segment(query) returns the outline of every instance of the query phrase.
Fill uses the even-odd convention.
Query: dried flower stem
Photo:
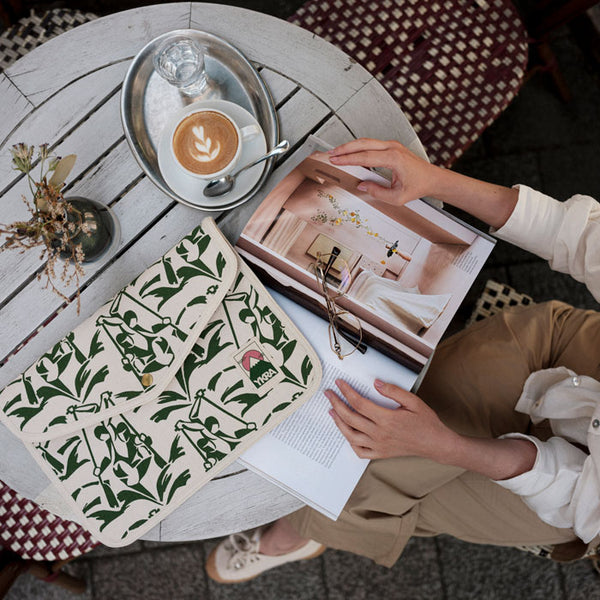
[[[38,155],[40,167],[39,181],[32,177],[34,147],[19,143],[11,149],[13,168],[25,174],[33,197],[33,203],[21,196],[31,217],[28,221],[17,221],[8,225],[0,224],[0,236],[5,238],[0,251],[16,249],[23,253],[35,247],[41,247],[40,260],[46,260],[44,268],[38,275],[38,280],[45,276],[46,280],[45,287],[50,289],[67,302],[72,301],[55,285],[57,260],[63,259],[64,263],[60,271],[60,280],[68,286],[75,282],[78,314],[80,309],[80,279],[84,274],[82,264],[84,257],[81,244],[75,244],[71,241],[82,232],[89,234],[80,212],[64,198],[62,191],[64,181],[74,162],[72,155],[62,160],[50,154],[46,143],[38,146]],[[62,164],[59,177],[53,176],[49,182],[47,178],[50,172],[57,174],[57,169]]]

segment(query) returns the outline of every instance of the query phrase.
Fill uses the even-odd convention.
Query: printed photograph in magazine
[[[327,152],[312,152],[269,192],[245,227],[237,243],[242,256],[280,286],[279,290],[326,317],[321,286],[315,276],[317,257],[334,253],[338,257],[330,264],[326,283],[333,289],[340,285],[348,270],[351,274],[344,293],[336,302],[359,319],[364,340],[417,372],[425,365],[495,244],[490,238],[422,200],[415,200],[401,207],[376,201],[356,188],[360,181],[368,179],[389,187],[389,182],[375,172],[359,167],[338,167],[329,163]]]

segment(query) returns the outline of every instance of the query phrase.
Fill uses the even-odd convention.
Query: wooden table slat
[[[191,27],[207,31],[226,39],[244,53],[251,61],[268,66],[272,70],[280,73],[312,92],[318,92],[318,96],[334,110],[343,104],[369,81],[373,79],[372,75],[352,59],[334,46],[301,28],[276,18],[246,9],[207,3],[192,3]],[[327,64],[327,69],[322,68],[322,64]]]
[[[332,116],[314,133],[317,137],[328,143],[334,147],[350,141],[353,139],[352,135],[346,124],[342,120],[336,116]]]
[[[412,151],[423,158],[427,158],[425,151],[408,120],[391,99],[387,91],[374,79],[338,109],[337,114],[350,128],[355,137],[369,137],[386,140],[391,139],[401,140]]]
[[[19,90],[14,85],[5,74],[0,73],[0,96],[3,100],[0,106],[0,140],[4,140],[18,124],[34,107]],[[0,143],[0,150],[2,145]]]
[[[0,179],[3,187],[16,179],[19,174],[13,170],[9,150],[12,145],[21,142],[38,145],[42,143],[55,144],[92,111],[109,93],[120,85],[128,68],[128,63],[120,63],[100,70],[66,87],[61,95],[50,100],[42,106],[32,111],[26,121],[11,134],[4,138],[0,146]],[[10,198],[14,192],[10,192],[1,198],[3,219],[8,220],[12,218],[7,202],[21,205]],[[1,111],[9,110],[3,102]],[[3,91],[0,87],[0,97],[4,99]],[[120,121],[115,125],[120,125]]]
[[[295,90],[299,87],[297,84],[288,78],[267,68],[263,68],[260,72],[260,75],[270,91],[275,106],[277,106]]]
[[[171,541],[183,541],[191,539],[220,537],[235,531],[241,531],[270,522],[302,507],[302,502],[254,473],[244,470],[234,477],[218,478],[202,488],[174,513],[166,517],[159,526],[149,532],[143,539]]]
[[[303,89],[294,95],[284,104],[277,111],[281,129],[280,138],[289,140],[292,147],[299,142],[314,129],[316,125],[328,117],[331,113],[330,109],[316,97],[306,90]]]
[[[36,106],[49,98],[71,82],[91,72],[110,64],[134,57],[141,48],[154,38],[168,31],[189,27],[190,2],[150,6],[107,16],[82,25],[46,42],[26,55],[6,70],[6,74],[22,93]]]

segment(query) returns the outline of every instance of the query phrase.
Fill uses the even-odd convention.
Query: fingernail
[[[331,399],[332,393],[332,391],[330,390],[326,390],[325,389],[324,394],[328,399]]]
[[[357,189],[361,191],[367,191],[367,185],[363,182],[362,182],[358,184]]]
[[[375,379],[374,384],[375,388],[377,389],[381,389],[385,385],[384,382],[378,379]]]
[[[333,409],[330,409],[328,412],[328,413],[333,419],[335,413]]]

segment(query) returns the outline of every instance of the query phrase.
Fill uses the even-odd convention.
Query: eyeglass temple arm
[[[357,335],[349,328],[341,323],[338,323],[336,328],[338,333],[347,341],[355,346],[358,351],[362,354],[365,354],[368,348],[365,342],[361,341],[361,338]]]
[[[341,253],[341,249],[337,246],[333,246],[331,251],[330,256],[323,272],[325,276],[327,275],[329,271],[333,264],[340,254]]]

